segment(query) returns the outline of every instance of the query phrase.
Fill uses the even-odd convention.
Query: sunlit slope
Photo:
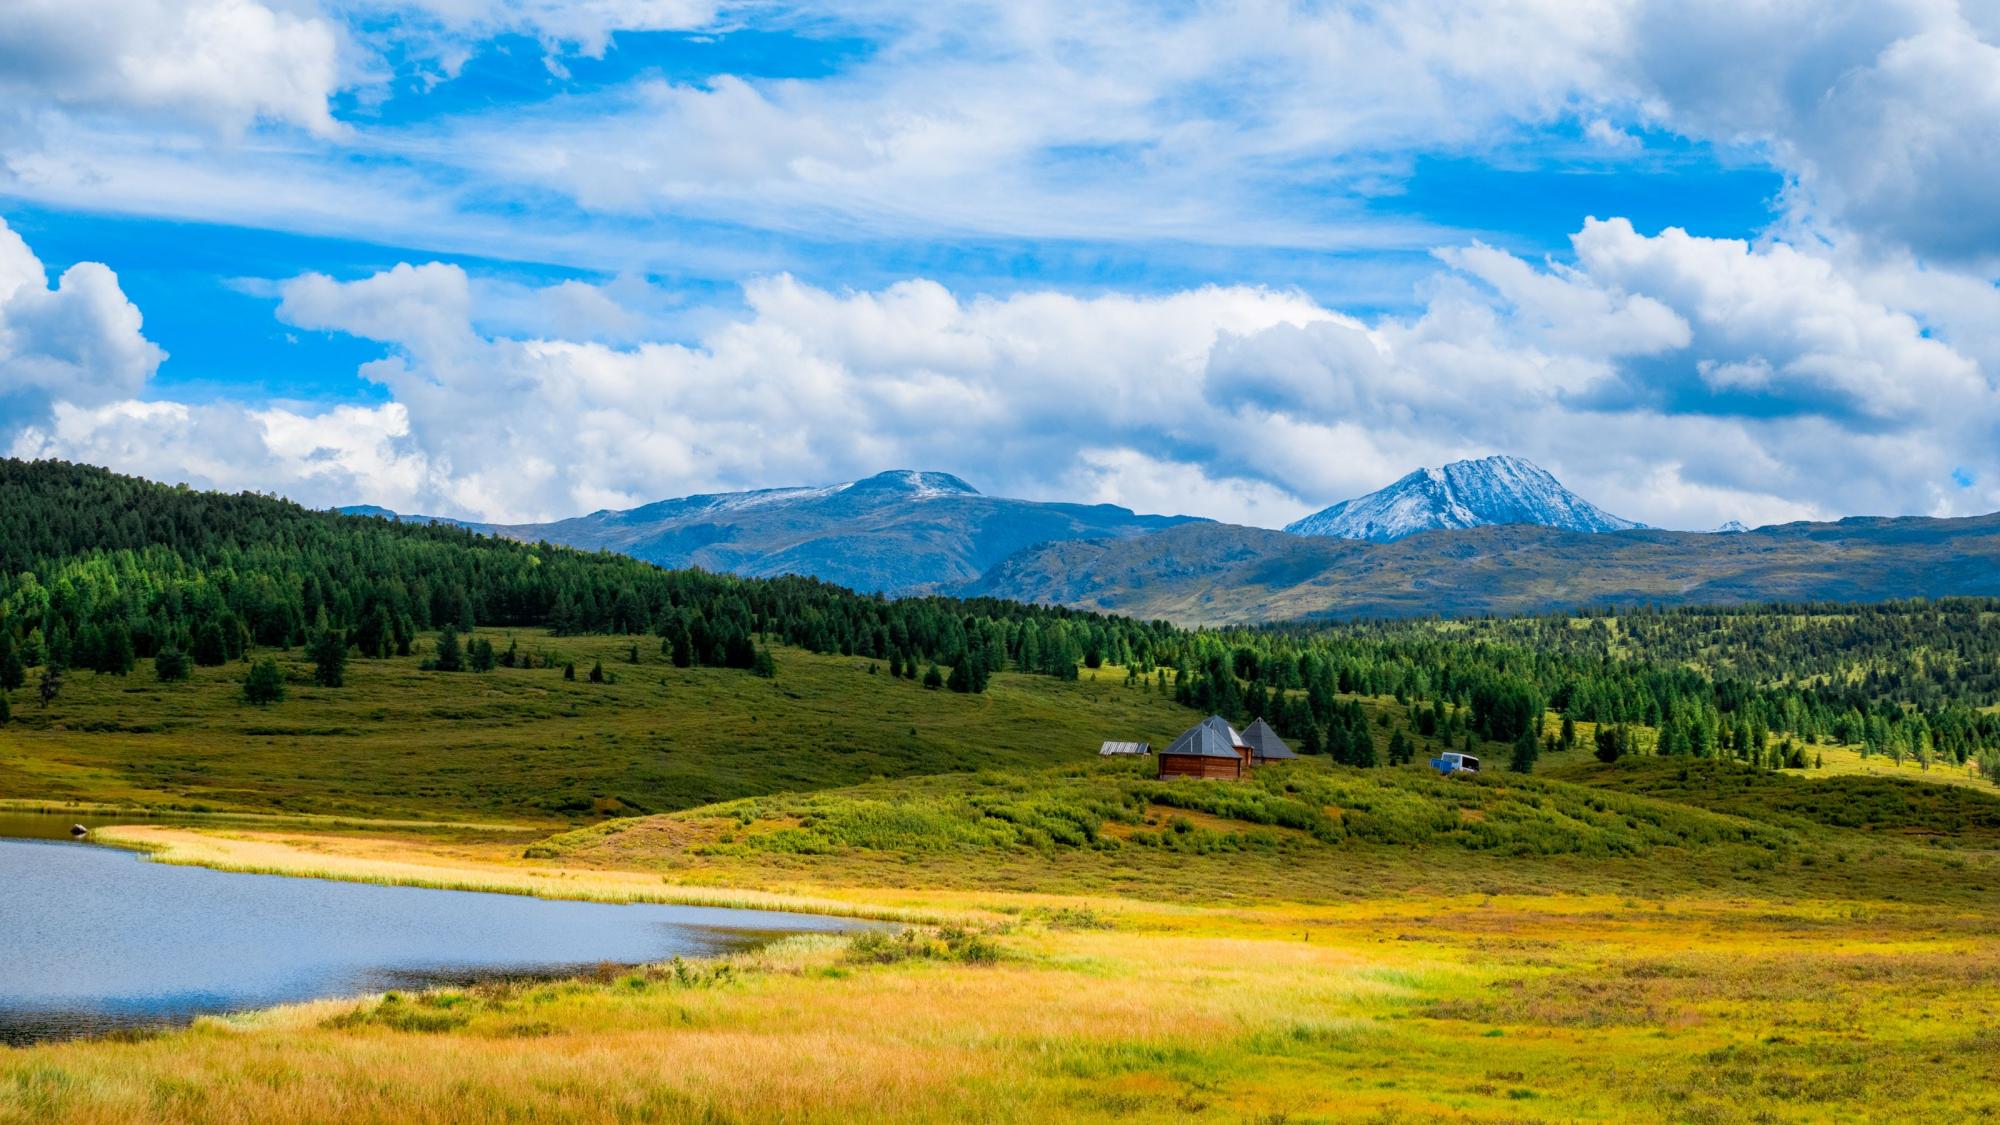
[[[422,671],[419,657],[350,661],[345,687],[313,687],[303,654],[276,654],[291,678],[285,702],[261,708],[242,701],[243,665],[196,669],[193,683],[161,685],[143,668],[124,678],[73,671],[52,707],[21,701],[0,735],[0,798],[131,802],[161,807],[543,821],[678,809],[738,796],[856,784],[872,778],[1014,766],[1037,767],[1091,755],[1104,738],[1165,740],[1191,723],[1193,714],[1153,691],[1123,685],[1123,670],[1084,671],[1078,682],[1015,674],[998,674],[984,695],[963,695],[892,677],[866,659],[776,649],[777,677],[768,681],[739,670],[673,667],[660,653],[658,637],[563,637],[525,631],[485,634],[554,659],[558,667],[451,673]],[[609,682],[589,683],[589,669],[600,661]],[[566,661],[577,667],[573,682],[559,670]]]
[[[611,868],[656,868],[676,878],[732,878],[752,871],[822,882],[893,886],[919,872],[925,885],[1161,898],[1314,901],[1383,893],[1685,892],[1726,885],[1903,897],[1911,871],[1938,871],[1940,847],[1972,859],[1964,877],[1920,892],[1949,897],[1992,879],[2000,847],[2000,799],[1962,788],[1844,778],[1815,782],[1723,766],[1684,774],[1675,762],[1653,759],[1586,776],[1606,785],[1493,771],[1475,779],[1441,779],[1420,765],[1362,770],[1306,759],[1259,769],[1249,783],[1156,781],[1142,762],[1082,762],[1050,769],[990,768],[974,775],[914,778],[817,793],[758,797],[652,817],[617,820],[555,836],[529,849],[528,858]]]

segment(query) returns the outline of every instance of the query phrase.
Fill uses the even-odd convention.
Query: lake
[[[870,923],[812,915],[648,904],[616,905],[234,873],[146,862],[138,853],[71,840],[67,831],[75,817],[0,813],[0,985],[0,1043],[18,1044],[133,1027],[186,1022],[197,1015],[237,1011],[317,998],[514,977],[567,975],[607,962],[630,964],[739,951],[793,933],[850,931]]]

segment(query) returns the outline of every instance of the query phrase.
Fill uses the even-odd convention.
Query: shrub
[[[246,701],[261,706],[282,701],[286,695],[284,677],[275,660],[265,659],[254,664],[244,682],[243,693]]]
[[[178,682],[185,681],[190,678],[192,661],[186,653],[176,648],[169,647],[160,649],[154,659],[156,678],[162,682]]]

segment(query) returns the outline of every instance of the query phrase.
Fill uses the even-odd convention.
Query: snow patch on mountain
[[[1287,533],[1388,542],[1423,531],[1467,528],[1493,524],[1532,524],[1584,532],[1604,532],[1633,529],[1645,526],[1607,513],[1563,487],[1552,475],[1522,457],[1493,456],[1417,470],[1375,493],[1341,502],[1286,526]]]

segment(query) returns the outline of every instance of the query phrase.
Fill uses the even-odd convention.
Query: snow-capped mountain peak
[[[1377,492],[1336,504],[1285,527],[1290,533],[1387,542],[1426,530],[1464,528],[1493,524],[1534,524],[1576,531],[1601,532],[1632,529],[1644,526],[1606,513],[1563,487],[1551,474],[1524,458],[1501,455],[1455,462],[1439,468],[1420,468]]]

